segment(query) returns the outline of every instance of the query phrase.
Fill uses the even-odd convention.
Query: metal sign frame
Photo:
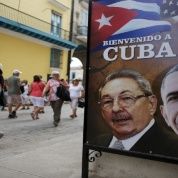
[[[92,29],[93,28],[92,23],[92,19],[93,11],[92,13],[93,4],[103,0],[90,0],[89,3],[89,14],[88,37],[88,45],[87,56],[86,79],[86,103],[84,117],[83,143],[83,147],[82,168],[82,178],[87,178],[88,176],[88,172],[89,162],[93,162],[97,159],[102,156],[102,152],[107,152],[113,154],[117,154],[140,158],[153,160],[167,162],[175,164],[178,164],[178,157],[167,156],[162,154],[158,155],[159,154],[151,154],[142,152],[134,151],[128,151],[118,150],[99,145],[90,143],[88,136],[90,132],[93,132],[93,130],[90,131],[91,127],[91,124],[89,124],[89,120],[92,119],[88,116],[91,116],[90,112],[91,112],[90,108],[96,106],[91,105],[91,95],[95,95],[94,91],[99,85],[95,88],[93,90],[92,86],[93,87],[92,83],[96,81],[90,80],[94,78],[92,77],[91,76],[91,71],[96,77],[100,77],[100,75],[95,75],[95,73],[100,72],[105,74],[111,72],[108,68],[113,63],[117,63],[112,61],[102,62],[102,64],[98,66],[93,66],[91,60],[94,56],[92,53],[95,53],[95,50],[92,50],[91,44],[92,42],[92,38],[96,38],[96,36],[93,36],[91,28]],[[163,70],[164,76],[168,69],[169,69],[177,63],[178,63],[178,54],[176,50],[176,58],[175,56],[169,57],[172,59],[165,59],[163,60],[168,61],[163,64],[164,67],[157,70]],[[176,47],[171,46],[173,44],[178,41],[178,39],[173,39],[173,35],[176,30],[172,30],[174,31],[169,33],[171,38],[172,39],[167,39],[170,43],[170,47],[174,49],[172,49],[174,52]],[[155,76],[155,81],[154,88],[160,87],[160,80],[163,78],[158,78],[158,80]],[[100,60],[103,56],[101,58],[101,54],[96,53],[96,60]],[[145,59],[145,65],[149,64],[148,59]],[[127,67],[127,62],[123,61],[125,63],[121,69],[125,67],[126,66]],[[130,63],[133,61],[129,61],[129,65],[128,65],[134,68],[133,66],[135,65],[130,65]],[[175,27],[178,28],[178,21]],[[157,47],[156,41],[155,43],[152,43]],[[139,70],[144,73],[143,71],[144,69]],[[95,117],[95,113],[93,113],[93,117]],[[140,67],[143,67],[143,64],[141,64]],[[167,129],[171,132],[169,128],[164,128]],[[154,56],[150,61],[152,60],[153,62]],[[165,123],[164,122],[163,127],[165,127]],[[155,63],[154,61],[152,65],[156,64]],[[102,51],[102,49],[98,50]],[[163,36],[166,38],[165,35]],[[163,77],[163,73],[162,76],[160,77]],[[163,37],[162,33],[161,34]],[[173,41],[174,43],[171,42]],[[175,59],[174,61],[172,60]]]

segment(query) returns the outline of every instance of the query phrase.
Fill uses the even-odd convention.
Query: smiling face
[[[128,78],[118,78],[110,81],[104,86],[101,92],[101,110],[104,121],[106,122],[112,131],[113,135],[120,139],[125,139],[130,137],[138,133],[144,129],[149,123],[155,113],[157,101],[154,95],[147,97],[144,94],[139,87],[135,80]]]
[[[166,78],[164,83],[164,87],[161,92],[162,100],[163,100],[163,104],[164,105],[160,106],[161,112],[165,120],[168,125],[169,126],[173,129],[176,134],[178,135],[178,72],[176,72],[169,74]]]

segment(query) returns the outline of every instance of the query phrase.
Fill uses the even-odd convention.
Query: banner
[[[95,148],[110,152],[140,156],[146,155],[151,158],[166,158],[178,161],[178,33],[178,0],[95,0],[91,1],[89,40],[89,56],[88,67],[89,69],[87,81],[87,92],[86,125],[85,129],[86,133],[86,137],[83,143]]]

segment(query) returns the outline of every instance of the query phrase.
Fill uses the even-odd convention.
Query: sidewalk
[[[40,114],[40,119],[35,121],[32,120],[30,116],[30,110],[22,110],[17,112],[18,118],[16,119],[7,119],[8,113],[5,111],[0,112],[0,131],[4,131],[4,137],[0,141],[0,177],[3,178],[80,178],[81,176],[82,160],[82,147],[83,125],[83,114],[84,110],[79,108],[78,111],[78,117],[74,119],[69,118],[70,112],[70,107],[67,103],[63,105],[61,121],[58,127],[55,128],[53,125],[52,114],[52,110],[48,105],[45,109],[45,114]]]

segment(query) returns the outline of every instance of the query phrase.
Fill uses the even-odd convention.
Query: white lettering
[[[171,40],[172,39],[170,35],[171,34],[166,34],[165,40]]]
[[[121,46],[109,47],[104,50],[103,55],[104,59],[107,61],[115,61],[116,59],[127,60],[138,59],[157,58],[172,57],[176,57],[176,55],[171,48],[169,42],[163,42],[158,50],[155,50],[158,48],[154,48],[154,45],[152,44],[144,44],[125,46]],[[159,38],[158,35],[157,38]],[[135,50],[138,49],[137,51]]]
[[[108,41],[103,41],[103,46],[107,46],[108,45]]]
[[[109,52],[113,51],[112,50],[116,53],[118,52],[118,47],[110,47],[106,49],[105,48],[103,55],[104,59],[107,61],[113,61],[117,59],[117,55],[116,54],[111,58],[110,59]]]
[[[139,43],[143,42],[141,43],[145,42],[150,41],[148,42],[161,40],[162,36],[161,38],[161,35],[153,35],[155,36],[150,35],[150,36],[139,37],[133,38],[120,39],[116,40],[103,41],[103,46],[107,46],[120,45],[125,43],[126,44]],[[166,39],[171,39],[170,34],[167,34],[165,38]]]
[[[139,49],[140,53],[138,57],[136,58],[141,59],[144,58],[142,59],[147,58],[152,58],[154,55],[155,54],[153,50],[154,47],[153,44],[141,44],[143,45],[139,45],[137,46],[141,49]]]
[[[155,57],[155,58],[166,57],[174,57],[177,55],[175,54],[174,54],[170,46],[169,42],[166,42],[162,43],[162,44],[158,53]]]
[[[124,60],[129,60],[133,58],[134,56],[134,50],[136,46],[137,45],[134,45],[130,46],[123,46],[119,47],[121,51],[121,58]],[[126,53],[127,55],[130,51],[131,55],[130,53],[130,57],[126,57]],[[127,51],[130,47],[130,50],[129,52]]]

